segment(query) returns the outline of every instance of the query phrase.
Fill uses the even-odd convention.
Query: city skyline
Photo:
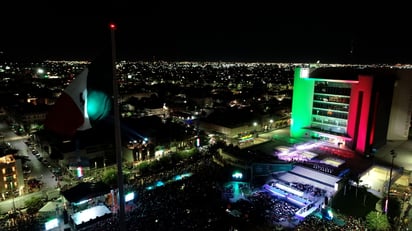
[[[323,176],[333,173],[341,176],[353,171],[353,176],[361,176],[360,174],[372,161],[385,158],[385,150],[373,153],[376,159],[362,158],[351,150],[337,148],[342,144],[336,143],[327,143],[322,139],[317,140],[308,137],[308,145],[299,145],[302,140],[289,136],[289,124],[292,132],[294,127],[299,124],[298,117],[288,117],[295,114],[307,115],[309,125],[315,128],[314,124],[321,124],[324,133],[338,131],[326,128],[347,129],[345,117],[346,113],[355,114],[350,108],[349,100],[337,100],[350,97],[353,105],[362,98],[366,99],[360,104],[369,106],[361,109],[366,112],[371,111],[378,112],[374,107],[379,107],[379,115],[385,114],[382,106],[390,100],[390,92],[379,91],[379,98],[383,103],[371,103],[368,99],[369,92],[363,88],[367,85],[354,79],[353,92],[350,96],[347,90],[343,93],[336,88],[342,87],[342,80],[337,77],[353,77],[354,72],[359,73],[355,77],[363,79],[369,77],[364,75],[370,71],[366,68],[346,68],[341,72],[331,72],[327,69],[321,70],[323,65],[304,65],[303,69],[310,66],[315,68],[310,75],[294,75],[293,83],[291,78],[295,65],[290,64],[286,65],[236,64],[225,64],[221,63],[207,64],[172,63],[162,62],[154,63],[144,62],[121,62],[118,69],[121,74],[124,92],[129,92],[127,97],[134,98],[126,101],[126,95],[122,95],[122,105],[128,104],[127,108],[121,105],[122,115],[131,119],[124,122],[132,122],[136,117],[147,118],[139,123],[127,123],[127,131],[135,135],[134,139],[125,139],[124,153],[129,167],[124,173],[134,168],[134,162],[148,158],[167,157],[176,150],[187,152],[189,147],[197,146],[204,155],[198,156],[210,158],[216,152],[207,152],[213,148],[207,144],[212,144],[221,138],[230,144],[228,149],[224,151],[224,155],[216,153],[216,157],[219,164],[215,164],[214,159],[200,159],[200,163],[207,164],[203,166],[193,162],[194,158],[190,158],[190,162],[168,162],[171,167],[169,172],[163,165],[161,169],[163,176],[171,174],[176,170],[183,170],[178,166],[183,166],[195,171],[189,182],[181,187],[167,188],[167,193],[152,188],[160,181],[141,181],[134,176],[137,181],[136,189],[145,189],[149,191],[141,191],[135,201],[142,205],[133,214],[129,209],[128,214],[135,219],[128,220],[127,226],[143,230],[147,227],[154,229],[163,230],[167,227],[184,230],[195,225],[206,227],[216,225],[221,228],[223,223],[231,224],[222,213],[226,213],[225,207],[228,203],[224,200],[222,206],[211,206],[211,201],[219,202],[223,195],[229,198],[233,195],[225,193],[228,188],[222,188],[226,191],[216,192],[208,190],[210,185],[218,185],[213,181],[206,181],[214,178],[204,173],[214,173],[211,175],[227,177],[228,172],[217,172],[213,167],[218,167],[222,163],[231,167],[233,162],[237,168],[242,162],[243,153],[239,152],[241,145],[245,148],[263,142],[270,145],[260,149],[244,149],[245,153],[250,155],[248,159],[254,162],[259,162],[254,155],[262,155],[263,165],[250,164],[249,160],[244,166],[251,169],[251,175],[258,176],[269,171],[279,171],[267,167],[268,160],[277,160],[273,157],[275,148],[290,146],[296,149],[296,154],[304,156],[301,148],[306,147],[310,150],[316,142],[316,148],[305,157],[304,161],[318,157],[311,163],[306,163],[313,170],[309,173],[301,172],[303,168],[294,168],[299,175],[310,175],[313,180],[309,185],[317,187],[319,182],[327,183],[332,191],[343,187],[334,185],[337,182],[328,182]],[[37,171],[35,176],[41,176],[42,182],[47,183],[47,187],[56,188],[56,185],[62,183],[64,187],[66,182],[71,182],[72,178],[56,182],[55,167],[60,166],[60,169],[66,169],[73,174],[73,180],[80,182],[80,176],[83,182],[99,182],[98,173],[105,173],[107,167],[112,166],[115,162],[112,150],[112,138],[109,134],[114,134],[106,127],[89,134],[79,134],[81,142],[64,142],[64,145],[51,145],[55,137],[35,132],[38,127],[33,129],[26,129],[36,134],[30,142],[38,143],[38,150],[34,146],[27,146],[21,141],[23,153],[30,159],[39,166],[38,170],[45,170],[47,174]],[[29,100],[31,105],[38,107],[47,103],[52,103],[54,94],[44,94],[48,88],[56,93],[62,91],[60,86],[64,81],[64,77],[73,76],[68,74],[74,73],[83,63],[68,65],[64,62],[49,62],[31,64],[26,67],[17,62],[12,65],[6,65],[3,70],[4,80],[3,88],[9,95],[3,97],[10,106],[5,108],[4,113],[17,121],[22,121],[24,125],[17,125],[30,128],[33,122],[42,122],[44,117],[38,115],[43,115],[48,111],[41,111],[33,114],[23,109],[23,105],[28,104]],[[287,191],[296,192],[298,197],[281,194],[287,201],[292,202],[285,208],[289,208],[298,204],[300,211],[291,213],[301,218],[302,212],[313,211],[308,209],[315,209],[330,199],[335,194],[326,194],[327,197],[322,196],[315,200],[302,202],[300,197],[305,194],[295,190]],[[303,93],[314,93],[310,96],[303,94],[295,95],[294,99],[306,99],[305,104],[311,106],[297,114],[292,105],[292,110],[289,110],[290,100],[295,89]],[[328,87],[316,90],[303,85],[299,86],[299,80],[306,82],[311,81],[306,77],[312,77],[322,82],[329,78],[336,81],[329,81]],[[407,170],[412,166],[408,160],[408,151],[402,149],[397,146],[397,153],[402,154],[397,157],[397,164],[392,158],[392,165],[399,164]],[[278,221],[283,218],[276,209],[265,209],[265,207],[256,207],[270,217],[278,220],[270,220],[271,224]],[[135,214],[143,214],[147,211],[165,222],[157,222],[147,225],[149,221]],[[391,68],[376,68],[378,79],[384,79],[388,70],[397,71]],[[83,166],[83,160],[89,160],[90,172],[77,170],[79,166]],[[94,148],[93,142],[85,144],[85,140],[92,141],[92,139],[107,144]],[[207,204],[197,204],[198,200],[196,195],[212,195],[203,199]],[[112,219],[105,220],[103,216],[101,221],[92,220],[89,224],[94,226],[103,222],[112,222]],[[389,86],[394,85],[389,82],[384,82],[377,90],[387,89],[391,91]],[[152,201],[168,201],[171,203],[161,203],[153,210]],[[410,84],[403,82],[396,89],[409,89]],[[158,144],[145,147],[146,139],[135,139],[137,133],[139,138],[148,138],[151,144]],[[355,84],[360,82],[362,86],[361,96],[357,96],[358,88]],[[77,201],[72,201],[66,197],[76,212],[77,208]],[[181,206],[182,202],[188,205],[194,205],[188,214],[185,206]],[[292,164],[286,163],[281,167],[291,168],[296,156],[292,156]],[[186,217],[183,223],[170,223],[169,221],[182,219],[180,217]],[[170,122],[182,125],[183,126],[159,126]],[[214,219],[201,219],[203,214],[210,214]],[[206,116],[208,120],[200,120],[196,123],[193,118],[197,118]],[[258,179],[249,178],[251,183],[256,183],[262,186]],[[78,213],[68,213],[69,218],[74,220]],[[203,130],[217,135],[209,136],[203,136]],[[14,103],[12,95],[22,99],[18,103]],[[109,217],[121,220],[121,215],[117,217],[115,213]],[[407,104],[403,96],[399,95],[400,102]],[[253,216],[247,216],[259,223],[263,220],[257,219]],[[373,188],[379,191],[384,187],[383,184]],[[40,89],[41,96],[36,96],[35,89]],[[53,160],[58,157],[54,154],[62,154],[58,162]],[[300,179],[297,183],[307,183],[302,179],[309,179],[305,177]],[[345,196],[346,204],[354,204]],[[38,72],[36,66],[41,66],[44,71]],[[378,202],[374,201],[372,206],[373,212]],[[362,136],[362,132],[357,132],[353,137]],[[386,124],[379,121],[380,116],[376,116],[379,125]],[[397,115],[397,121],[404,125],[403,121]],[[114,204],[107,200],[108,209]],[[407,79],[408,75],[404,74],[400,80]],[[211,108],[212,110],[203,110],[198,113],[201,108]],[[73,151],[74,147],[82,150],[81,152]],[[321,158],[325,151],[330,152],[323,156],[329,158]],[[363,136],[362,141],[371,141]],[[226,153],[234,155],[228,159]],[[286,176],[278,179],[287,181]],[[212,188],[220,191],[221,187],[213,187]],[[105,139],[100,138],[96,134],[101,134]],[[393,168],[395,176],[398,168]],[[22,202],[20,195],[16,201]],[[158,211],[171,211],[164,214]],[[146,133],[142,133],[140,129],[147,130]],[[268,204],[270,201],[264,202],[259,205]],[[316,116],[319,120],[310,120]],[[164,177],[161,183],[168,181]],[[159,184],[166,188],[168,184]],[[265,189],[270,189],[267,185],[263,185]],[[26,223],[16,222],[20,226]],[[375,89],[371,84],[368,89]],[[147,129],[143,128],[142,124],[147,125]],[[181,139],[179,134],[186,134]],[[393,145],[393,138],[388,144]],[[364,180],[364,185],[371,185]],[[51,194],[46,194],[49,201]],[[229,204],[234,209],[236,204]],[[249,195],[260,195],[253,192]],[[205,172],[197,171],[205,168]],[[296,180],[284,182],[294,183]],[[280,214],[288,214],[282,210]],[[312,107],[319,111],[313,112]],[[284,126],[286,130],[279,131]],[[10,135],[16,136],[10,130]],[[300,128],[307,128],[307,126],[300,126]],[[81,149],[79,143],[85,147]],[[319,175],[322,171],[326,175]],[[367,193],[369,202],[371,197]],[[362,207],[366,207],[365,200]],[[94,203],[85,203],[89,206]],[[145,105],[151,105],[156,107],[149,107]],[[352,207],[355,212],[359,210]],[[29,94],[24,94],[26,89]],[[14,128],[15,124],[9,123]],[[307,208],[305,203],[310,203]],[[28,226],[33,226],[31,221]],[[346,89],[350,89],[346,83]],[[386,137],[382,131],[382,137]],[[281,185],[280,189],[286,189]],[[155,197],[147,197],[151,194]],[[244,195],[249,196],[247,191]],[[20,208],[19,202],[16,207]],[[17,87],[15,92],[13,86]],[[359,165],[360,159],[363,163]],[[363,218],[364,214],[358,216]],[[361,121],[357,126],[362,125]],[[353,157],[360,157],[358,160]],[[118,190],[121,196],[122,191]],[[62,77],[61,82],[58,77]],[[303,103],[299,107],[303,108]],[[333,123],[329,122],[333,118]],[[288,123],[293,120],[293,124]],[[377,134],[379,129],[375,129]],[[68,149],[71,145],[73,149]],[[34,173],[36,168],[32,168]],[[67,186],[64,191],[71,186]],[[333,204],[337,204],[334,199]],[[64,224],[60,219],[60,224]],[[79,224],[75,220],[75,225]],[[65,223],[65,227],[70,226]],[[335,65],[332,69],[336,70]],[[279,185],[271,184],[276,187]],[[65,217],[61,214],[60,218]],[[240,227],[245,226],[241,223]],[[226,111],[230,113],[221,113]],[[32,149],[31,153],[28,147]],[[214,112],[220,114],[212,114]],[[196,115],[194,117],[188,115]],[[162,135],[166,135],[166,139]],[[202,178],[194,178],[198,176]],[[337,209],[342,207],[334,207]],[[249,225],[254,226],[254,223]],[[195,138],[204,137],[199,139]]]
[[[119,59],[139,60],[203,61],[289,62],[356,63],[379,63],[383,64],[412,63],[412,58],[409,54],[412,50],[407,29],[408,20],[402,9],[402,5],[392,6],[380,6],[375,4],[373,8],[349,5],[333,8],[312,3],[308,5],[291,3],[280,5],[258,2],[251,3],[219,2],[210,1],[197,4],[181,2],[133,2],[124,0],[98,4],[73,1],[69,3],[41,2],[21,4],[17,3],[6,8],[9,14],[2,14],[4,36],[0,37],[0,50],[5,58],[22,59],[93,59],[110,38],[108,26],[110,22],[116,23],[118,28],[116,32],[117,50]],[[384,16],[395,13],[390,17]]]

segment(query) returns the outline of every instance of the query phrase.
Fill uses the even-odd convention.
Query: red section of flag
[[[79,127],[84,123],[84,117],[83,113],[76,104],[70,96],[64,92],[62,94],[55,104],[48,113],[46,117],[45,124],[45,128],[48,130],[64,137],[70,137],[74,135]]]

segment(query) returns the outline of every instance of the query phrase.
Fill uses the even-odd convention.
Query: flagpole
[[[116,152],[117,172],[118,191],[119,199],[118,203],[119,207],[119,225],[120,231],[125,231],[125,205],[123,177],[122,164],[122,157],[121,140],[120,125],[119,102],[119,97],[116,74],[116,56],[115,35],[116,25],[113,23],[110,24],[111,35],[111,39],[112,45],[111,43],[112,53],[112,63],[113,85],[113,93],[114,101],[113,99],[114,111],[115,147]]]

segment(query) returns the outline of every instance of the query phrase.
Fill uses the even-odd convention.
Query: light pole
[[[385,213],[387,213],[388,207],[389,199],[391,184],[393,168],[394,162],[395,157],[396,159],[396,154],[394,150],[391,150],[390,153],[392,157],[390,172],[388,183],[387,195],[386,199],[385,208]]]
[[[14,187],[14,183],[12,179],[10,182],[10,188],[12,196],[13,214],[16,210],[15,202]]]
[[[254,136],[257,137],[258,137],[257,127],[258,123],[257,122],[253,122],[253,126]]]

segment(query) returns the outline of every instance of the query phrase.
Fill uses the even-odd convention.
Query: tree
[[[31,216],[35,215],[44,205],[45,204],[42,198],[40,197],[31,197],[31,198],[25,201],[25,205],[27,208],[27,213]]]
[[[391,226],[390,225],[388,219],[386,215],[381,213],[377,211],[372,211],[368,213],[366,217],[366,224],[367,228],[371,230],[382,231],[389,231]]]
[[[113,187],[117,187],[117,170],[113,169],[109,169],[105,171],[102,178],[102,181],[108,185],[112,186]]]

